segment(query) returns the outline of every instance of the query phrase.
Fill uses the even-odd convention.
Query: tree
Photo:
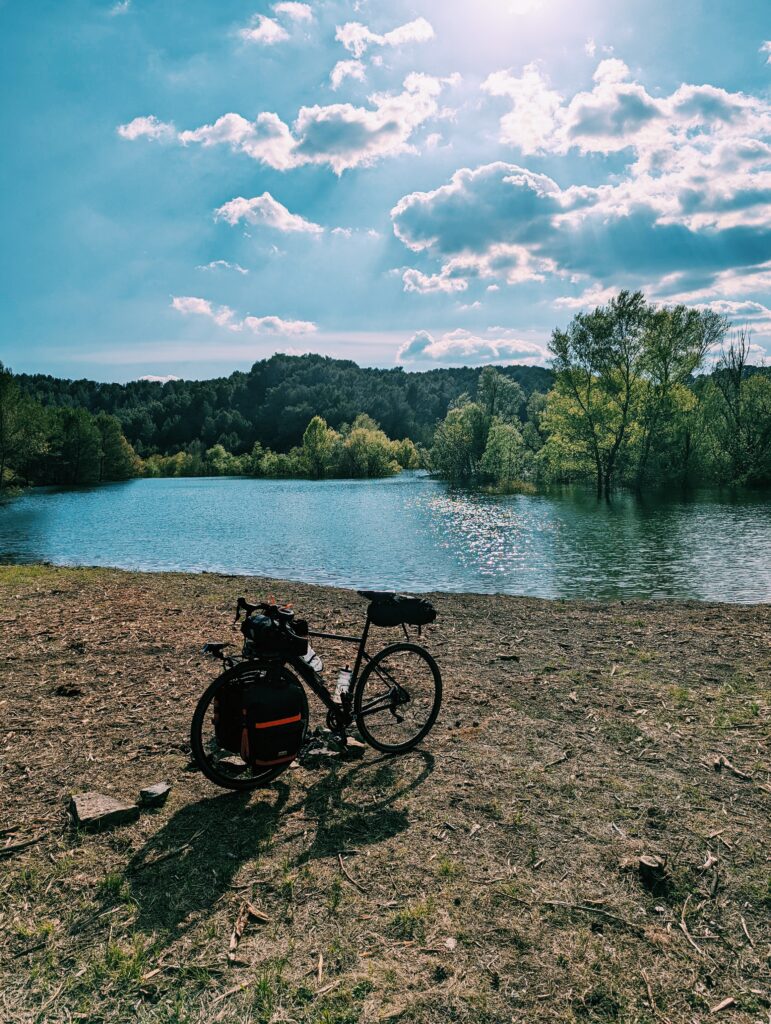
[[[140,462],[135,452],[122,433],[120,424],[116,418],[106,413],[101,413],[94,418],[94,423],[101,436],[98,481],[130,479],[138,474]]]
[[[614,484],[617,468],[629,430],[642,372],[641,362],[649,312],[643,293],[623,291],[606,306],[596,308],[592,313],[578,313],[565,331],[554,330],[550,346],[556,378],[555,389],[561,397],[571,400],[580,413],[562,420],[565,425],[572,424],[575,443],[584,447],[595,467],[597,492],[608,496]]]
[[[477,476],[479,464],[486,446],[489,427],[489,421],[484,410],[478,403],[467,402],[461,406],[451,409],[436,431],[431,456],[431,464],[443,477],[453,483],[468,483]]]
[[[313,479],[321,479],[327,476],[331,470],[334,451],[339,441],[339,435],[327,425],[326,421],[321,416],[314,416],[308,424],[303,435],[302,443],[303,459],[308,475]]]
[[[727,321],[715,312],[679,306],[649,311],[641,364],[644,381],[639,412],[639,439],[635,477],[635,485],[639,491],[650,476],[658,484],[676,472],[683,478],[687,473],[691,442],[689,419],[695,403],[690,401],[685,389],[693,374],[702,364],[706,353],[721,341],[727,329]],[[650,473],[651,461],[657,461],[654,473]],[[672,470],[661,470],[667,462]],[[673,449],[673,445],[685,445],[679,450]]]
[[[99,482],[101,451],[101,435],[93,419],[86,410],[79,408],[63,408],[56,411],[53,427],[53,434],[49,451],[49,470],[51,481],[74,485]]]
[[[0,363],[0,490],[4,486],[7,471],[21,469],[21,464],[39,447],[39,437],[42,425],[42,410],[23,396],[12,373]]]
[[[477,390],[477,401],[491,422],[495,416],[504,421],[509,422],[517,419],[525,399],[522,389],[517,382],[506,377],[497,369],[487,365],[481,370]]]
[[[771,379],[766,376],[747,374],[747,363],[752,337],[747,329],[739,329],[723,349],[711,379],[707,383],[702,401],[711,472],[719,482],[734,483],[771,483]]]
[[[481,473],[492,481],[498,487],[504,489],[523,477],[525,468],[527,451],[521,434],[518,428],[512,424],[495,419],[489,431],[486,446],[480,464]]]

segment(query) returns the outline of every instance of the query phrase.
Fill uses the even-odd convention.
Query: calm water
[[[625,494],[607,505],[581,489],[536,496],[493,497],[448,491],[444,485],[415,473],[380,481],[273,481],[236,478],[138,480],[95,488],[38,490],[0,505],[0,561],[116,566],[130,569],[200,571],[261,575],[355,587],[494,592],[551,597],[671,597],[758,603],[771,600],[771,498],[756,495],[733,501],[729,496],[703,492],[688,500],[639,501]]]

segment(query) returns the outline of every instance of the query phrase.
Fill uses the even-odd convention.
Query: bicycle
[[[244,791],[267,785],[290,766],[254,767],[217,742],[215,715],[208,716],[211,708],[216,713],[216,700],[264,682],[272,672],[274,681],[278,673],[284,683],[301,683],[303,709],[303,742],[298,757],[308,748],[310,714],[305,687],[312,691],[327,710],[326,724],[343,747],[347,744],[347,730],[354,724],[362,737],[372,748],[384,753],[405,754],[422,741],[435,724],[442,700],[442,676],[435,660],[422,645],[411,640],[407,625],[421,625],[432,620],[436,614],[427,602],[389,592],[359,591],[357,593],[370,602],[361,636],[310,630],[304,621],[296,619],[292,609],[271,602],[253,605],[239,597],[234,622],[238,622],[243,611],[248,621],[255,612],[269,618],[286,642],[285,650],[262,652],[248,638],[240,655],[223,653],[227,643],[205,643],[203,652],[223,662],[225,669],[210,685],[198,701],[191,725],[191,749],[196,764],[208,779],[221,787]],[[321,675],[324,663],[307,642],[309,638],[337,641],[358,646],[348,688],[336,700]],[[366,649],[371,625],[402,626],[406,640],[390,644],[372,655]],[[421,605],[430,609],[431,620],[408,610]],[[307,647],[307,654],[291,652]]]

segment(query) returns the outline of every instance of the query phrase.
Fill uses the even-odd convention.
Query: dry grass
[[[215,576],[146,575],[97,570],[8,567],[0,569],[0,800],[0,1017],[1,1021],[282,1022],[346,1024],[379,1020],[460,1023],[770,1021],[769,960],[771,929],[769,734],[771,608],[660,603],[594,604],[484,596],[436,595],[441,618],[425,635],[446,676],[445,709],[423,749],[398,760],[378,758],[290,772],[250,797],[221,793],[188,767],[187,731],[194,702],[214,669],[196,654],[202,641],[226,636],[235,596],[271,593],[294,602],[319,627],[351,629],[361,621],[364,604],[349,591]],[[134,799],[142,786],[165,778],[175,786],[165,808],[143,813],[138,823],[96,836],[70,829],[64,809],[70,792],[93,788]],[[634,864],[643,853],[667,857],[669,879],[657,894],[643,889]],[[271,920],[250,919],[234,955],[227,958],[234,921],[247,900]],[[712,768],[719,754],[751,779]],[[344,655],[326,650],[332,673]],[[735,1002],[711,1017],[710,1010],[730,997]],[[27,839],[38,840],[24,849],[2,851]],[[710,851],[718,866],[701,870]]]

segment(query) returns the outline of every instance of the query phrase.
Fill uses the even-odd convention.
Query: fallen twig
[[[704,955],[702,950],[695,942],[691,936],[686,923],[686,912],[688,904],[691,898],[690,893],[686,898],[681,911],[679,926],[689,943],[700,955]]]
[[[0,847],[0,858],[6,857],[29,847],[39,842],[45,837],[45,833],[41,833],[41,834],[30,839]]]
[[[598,907],[561,901],[543,900],[533,902],[501,891],[504,897],[520,904],[533,908],[540,906],[560,908],[599,915],[603,917],[642,935],[646,934],[644,927]]]
[[[344,864],[343,858],[341,853],[338,853],[338,859],[341,871],[350,883],[360,891],[365,894],[367,894],[368,890],[353,878],[347,870]]]

